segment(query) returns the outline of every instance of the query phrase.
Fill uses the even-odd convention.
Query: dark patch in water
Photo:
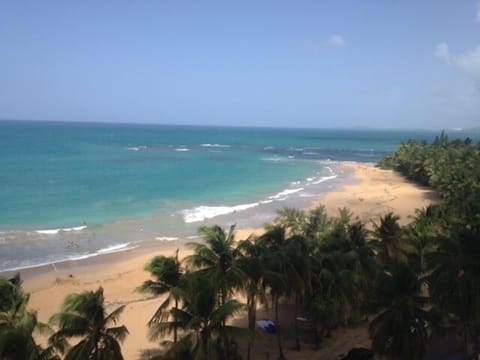
[[[300,160],[321,160],[342,161],[346,161],[373,162],[378,160],[388,153],[387,152],[379,151],[359,151],[359,149],[324,149],[307,147],[303,148],[294,148],[290,147],[286,148],[279,148],[267,147],[262,150],[265,153],[282,157],[293,157]]]
[[[145,162],[166,161],[173,161],[177,162],[189,160],[187,159],[182,157],[174,156],[141,156],[143,157],[121,158],[107,160],[107,162],[118,163],[140,163]]]
[[[214,156],[209,156],[208,159],[217,162],[233,162],[237,161],[237,159],[232,157],[219,155],[212,155]]]

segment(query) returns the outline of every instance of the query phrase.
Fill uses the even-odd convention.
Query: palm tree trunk
[[[478,325],[477,317],[475,316],[476,312],[475,310],[473,313],[472,319],[472,323],[473,325],[471,330],[473,343],[473,349],[474,359],[477,360],[478,360],[479,354],[478,337],[478,333],[477,329]]]
[[[177,342],[177,321],[176,314],[174,317],[174,344],[178,343]],[[178,308],[178,299],[175,298],[175,314]]]
[[[318,326],[318,321],[316,318],[313,320],[313,324],[314,340],[315,350],[319,350],[320,346],[321,338],[321,334],[319,333]]]
[[[248,314],[248,329],[253,333],[255,329],[256,315],[256,298],[255,294],[250,294],[247,300]],[[254,342],[254,338],[250,339],[249,337],[248,341],[247,350],[247,360],[250,360],[251,355],[251,351],[253,347]]]
[[[97,360],[101,359],[100,358],[98,350],[98,341],[95,342],[94,351],[94,356]]]
[[[298,312],[299,300],[299,296],[298,291],[295,296],[295,302],[294,321],[294,327],[295,335],[296,347],[295,347],[297,351],[300,351],[301,349],[300,341],[299,337],[298,320],[297,322]]]
[[[284,355],[282,346],[281,341],[280,328],[278,320],[278,308],[279,296],[277,293],[275,296],[275,321],[277,338],[279,353],[279,358],[280,360],[284,360],[286,359]]]

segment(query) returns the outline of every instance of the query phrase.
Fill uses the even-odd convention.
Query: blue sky
[[[362,126],[389,128],[420,128],[468,127],[480,125],[480,2],[472,0],[388,1],[347,1],[166,1],[45,1],[0,1],[0,118],[78,121],[138,122],[178,124],[240,125],[309,127]]]

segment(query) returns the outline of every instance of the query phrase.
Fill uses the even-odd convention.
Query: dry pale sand
[[[24,285],[25,290],[31,293],[30,308],[37,310],[40,321],[47,321],[54,312],[58,311],[63,300],[67,294],[103,287],[108,311],[125,304],[125,310],[120,319],[120,323],[126,325],[130,332],[122,347],[125,358],[130,360],[148,358],[148,354],[158,349],[158,345],[149,341],[146,324],[161,301],[136,292],[135,288],[148,278],[148,274],[142,267],[156,254],[174,255],[176,249],[181,248],[180,259],[187,253],[180,242],[164,242],[160,249],[151,249],[147,252],[135,249],[128,254],[98,258],[94,265],[70,264],[65,267],[57,267],[57,271],[45,271],[33,277],[31,273],[26,278]],[[321,201],[330,213],[336,212],[338,208],[346,206],[359,218],[365,221],[374,220],[386,212],[393,211],[401,216],[403,223],[409,222],[408,216],[413,214],[415,209],[424,207],[434,200],[434,194],[427,189],[419,188],[391,171],[379,170],[371,165],[355,164],[344,165],[354,171],[358,182],[326,195]],[[291,328],[292,312],[288,305],[284,303],[282,315],[285,330],[284,349],[288,359],[336,359],[351,348],[358,346],[370,346],[366,326],[351,329],[343,328],[334,331],[332,337],[324,340],[319,351],[313,351],[311,344],[304,344],[301,352],[292,350]],[[254,352],[257,359],[276,358],[276,345],[274,336],[259,331]],[[243,239],[254,233],[258,234],[262,229],[246,229],[237,231],[236,238]],[[264,309],[260,309],[258,318],[272,318],[273,314]],[[234,321],[239,324],[246,324],[245,318],[239,318]]]
[[[413,184],[400,175],[389,170],[382,170],[369,164],[348,163],[344,166],[355,171],[355,176],[360,182],[346,186],[339,191],[329,192],[321,201],[326,207],[329,214],[333,215],[342,207],[347,207],[354,215],[354,217],[371,224],[371,220],[377,222],[380,216],[385,214],[391,211],[400,216],[400,223],[403,225],[411,222],[411,216],[414,215],[415,209],[423,208],[438,200],[435,193],[430,189]]]

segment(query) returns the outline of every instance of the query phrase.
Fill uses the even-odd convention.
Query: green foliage
[[[156,296],[162,295],[168,292],[168,295],[158,308],[148,323],[149,329],[149,336],[151,340],[156,340],[166,334],[173,333],[173,342],[177,343],[177,333],[179,325],[178,320],[175,315],[179,305],[181,285],[184,280],[184,272],[178,259],[178,249],[175,257],[156,256],[145,266],[145,270],[149,271],[154,280],[146,280],[138,290],[141,292],[149,292]],[[166,323],[170,326],[165,326]]]
[[[178,342],[170,344],[169,349],[165,355],[164,359],[177,358],[210,359],[219,359],[229,353],[231,358],[238,357],[238,347],[233,346],[236,338],[249,338],[251,333],[244,329],[226,325],[225,321],[243,310],[244,306],[235,300],[227,300],[222,304],[217,303],[217,287],[204,272],[195,272],[189,274],[181,290],[182,307],[175,310],[175,317],[178,321],[179,328],[183,330]],[[166,322],[163,326],[169,326]]]
[[[191,268],[203,272],[208,276],[218,285],[219,291],[218,301],[221,304],[231,295],[234,290],[240,290],[245,279],[245,275],[236,263],[237,253],[235,246],[234,233],[235,225],[231,226],[227,234],[218,224],[210,227],[207,226],[199,228],[199,233],[204,239],[205,243],[188,243],[187,246],[195,252],[191,255],[186,257],[183,261]]]
[[[34,332],[46,332],[50,330],[45,324],[38,322],[36,313],[27,309],[29,299],[29,295],[22,292],[20,276],[17,274],[13,279],[7,279],[0,276],[0,358],[7,360],[22,360],[26,359],[31,360],[43,359],[48,360],[59,359],[52,346],[44,349],[39,345],[35,343],[33,336]]]
[[[294,318],[301,313],[313,320],[317,343],[320,338],[318,331],[357,320],[363,315],[376,315],[369,328],[373,341],[372,346],[377,353],[391,358],[422,359],[431,334],[446,321],[456,320],[466,337],[466,345],[478,336],[480,325],[480,270],[478,265],[480,237],[480,145],[473,145],[471,141],[450,141],[443,133],[431,145],[424,141],[410,141],[401,145],[397,152],[383,159],[380,165],[400,172],[413,181],[436,188],[444,203],[418,210],[410,225],[402,227],[396,214],[389,212],[373,223],[373,231],[367,231],[363,222],[352,222],[348,208],[339,209],[337,217],[328,216],[323,205],[310,210],[282,209],[272,225],[267,225],[264,234],[258,238],[250,237],[236,245],[232,226],[227,233],[219,226],[201,227],[199,231],[205,242],[187,244],[194,252],[184,260],[188,273],[178,269],[178,261],[163,259],[151,263],[149,269],[154,279],[150,284],[161,283],[152,292],[169,292],[169,297],[177,300],[174,308],[161,305],[168,315],[160,318],[156,324],[159,337],[175,328],[180,330],[179,340],[169,344],[167,358],[218,358],[235,359],[239,357],[237,340],[250,333],[226,325],[228,319],[244,307],[232,298],[238,290],[246,294],[249,330],[254,330],[257,304],[267,304],[267,296],[271,297],[276,322],[279,357],[284,359],[281,340],[282,326],[278,321],[279,301],[289,301],[295,304]],[[253,339],[249,338],[247,359],[253,346]],[[296,331],[296,349],[300,348],[299,336]]]
[[[436,137],[432,144],[428,144],[424,141],[409,141],[400,145],[396,152],[387,156],[379,162],[379,166],[398,171],[409,179],[421,184],[430,186],[437,190],[440,195],[446,202],[447,206],[452,207],[457,210],[470,221],[480,222],[480,143],[474,145],[470,139],[449,141],[447,136],[443,132],[440,136]]]
[[[78,294],[74,294],[68,295],[65,299],[60,312],[52,316],[50,322],[58,327],[58,331],[49,339],[52,344],[64,344],[68,338],[80,338],[79,342],[68,350],[65,356],[66,360],[96,359],[115,360],[123,360],[120,345],[129,333],[125,326],[121,326],[109,327],[109,325],[115,325],[124,308],[124,305],[118,308],[109,314],[105,313],[103,290],[101,287],[95,291],[88,291]]]
[[[336,324],[340,319],[342,310],[340,304],[333,299],[333,298],[326,295],[315,295],[309,304],[308,309],[313,318],[328,325],[331,324]]]
[[[454,224],[449,230],[449,235],[438,239],[438,249],[430,254],[428,258],[429,262],[434,265],[428,279],[433,299],[440,307],[457,319],[466,342],[473,341],[478,338],[480,321],[480,264],[478,260],[480,256],[480,226],[469,228],[461,224]]]
[[[417,211],[412,223],[402,231],[404,240],[400,243],[409,245],[410,249],[406,252],[410,269],[416,271],[416,280],[425,282],[430,295],[429,306],[441,311],[448,323],[457,325],[457,329],[463,335],[464,351],[468,352],[470,342],[476,345],[480,327],[480,268],[478,262],[480,250],[480,143],[475,145],[470,139],[450,141],[443,131],[431,144],[421,141],[410,141],[401,145],[398,150],[380,161],[380,166],[398,171],[413,181],[433,187],[443,200],[440,204]],[[380,322],[387,327],[381,329],[378,334],[386,334],[386,329],[396,326],[409,317],[391,318],[390,326],[387,320]],[[388,345],[393,349],[395,338],[383,339],[379,337],[376,346],[385,350]],[[476,358],[478,354],[478,348],[474,348],[472,356]],[[410,348],[422,348],[421,344],[412,344]],[[415,341],[425,341],[424,336],[418,336]],[[385,238],[376,227],[377,236]],[[414,356],[419,357],[421,353],[409,354],[410,358]],[[411,339],[407,335],[404,340],[407,344]],[[397,348],[393,353],[397,354],[401,349]],[[403,310],[397,310],[400,315]],[[409,313],[405,307],[404,312]]]
[[[391,266],[391,271],[382,273],[379,279],[373,295],[373,304],[372,312],[377,313],[380,309],[380,314],[370,323],[369,330],[372,337],[372,348],[379,354],[402,359],[422,359],[425,354],[427,341],[431,332],[439,323],[435,310],[427,310],[429,299],[421,293],[421,282],[407,264],[395,261]]]

